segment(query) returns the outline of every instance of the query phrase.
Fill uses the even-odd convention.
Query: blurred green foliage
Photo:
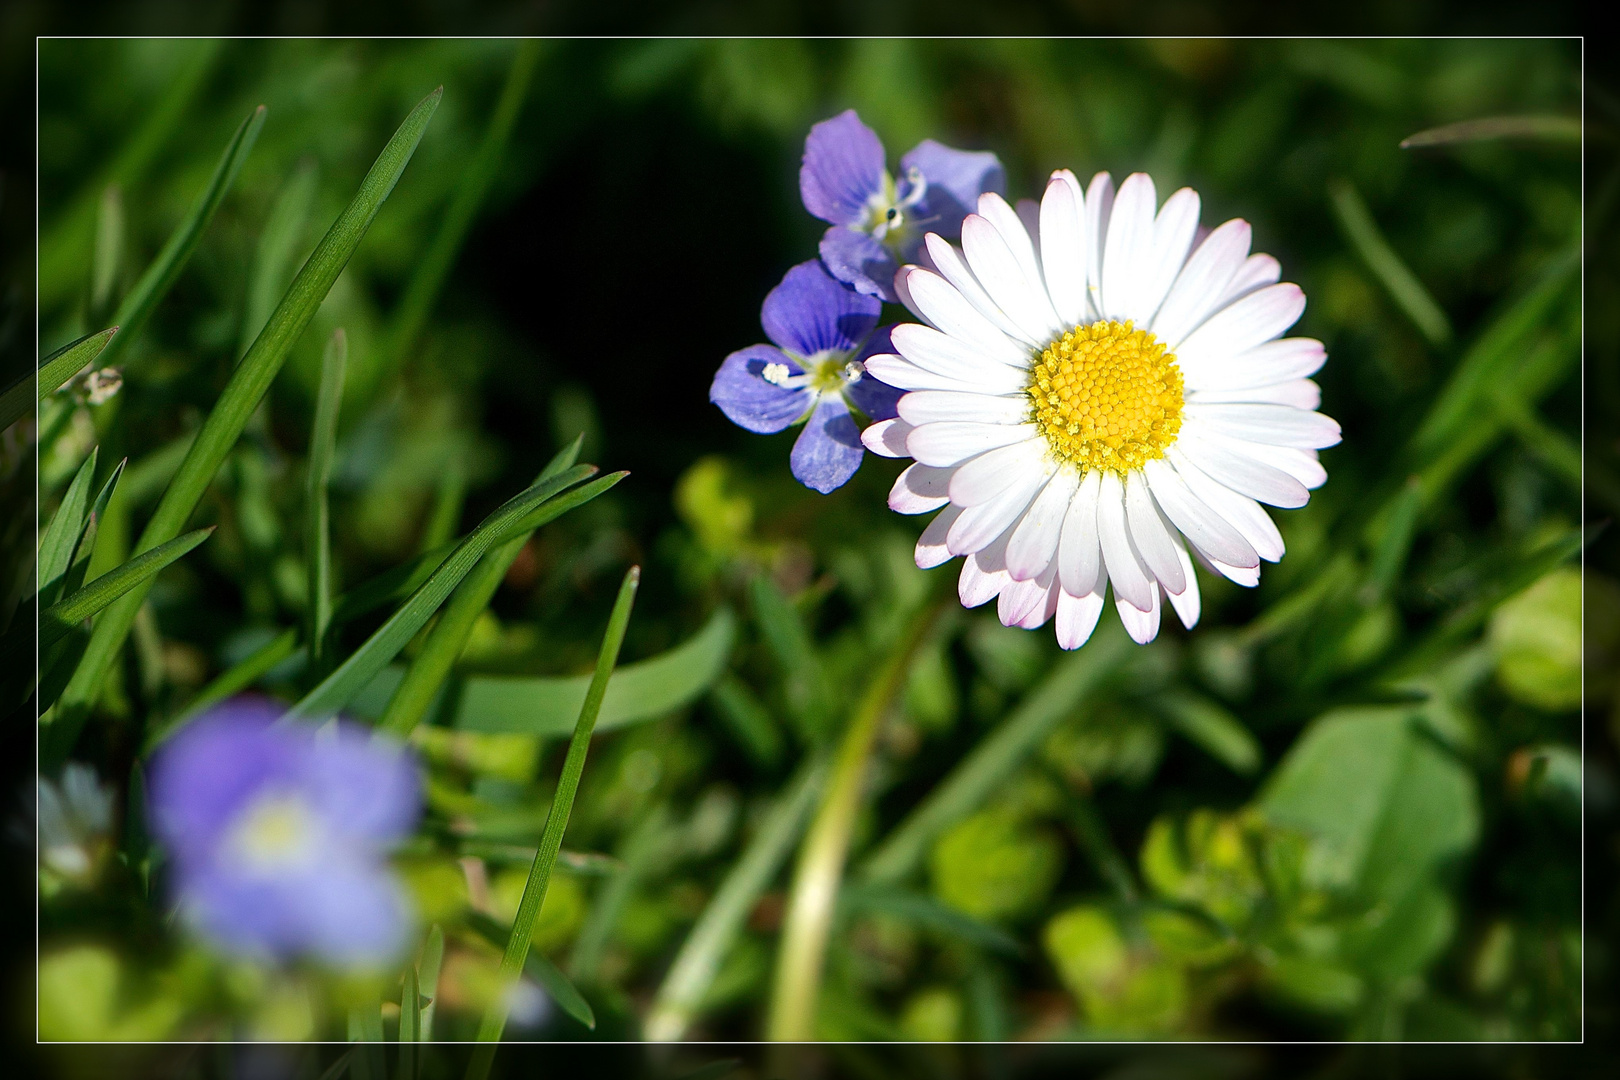
[[[1021,709],[1068,701],[1039,736],[1003,758],[991,790],[952,805],[888,894],[849,892],[831,946],[817,1032],[840,1038],[1569,1039],[1581,1032],[1580,782],[1613,793],[1613,748],[1581,760],[1582,616],[1588,717],[1609,717],[1620,602],[1611,559],[1581,578],[1580,397],[1580,159],[1567,133],[1399,147],[1407,135],[1498,114],[1572,117],[1580,100],[1578,43],[1557,40],[753,41],[546,42],[506,146],[428,316],[403,303],[489,130],[515,57],[511,41],[287,41],[50,40],[40,46],[40,342],[47,351],[101,327],[179,222],[249,108],[270,106],[262,134],[172,292],[122,352],[123,390],[97,405],[70,384],[40,410],[40,506],[50,514],[94,446],[98,481],[124,456],[130,465],[101,523],[90,573],[117,565],[264,315],[401,116],[438,83],[446,95],[414,161],[192,518],[217,532],[159,578],[78,752],[118,794],[128,838],[94,882],[63,885],[42,902],[42,1038],[341,1037],[348,1007],[399,999],[398,972],[367,981],[227,964],[200,954],[163,921],[162,876],[141,871],[136,750],[218,677],[306,619],[305,472],[324,343],[342,326],[350,348],[331,486],[335,586],[352,589],[466,532],[579,433],[586,458],[633,476],[525,544],[469,637],[444,702],[414,734],[428,769],[428,823],[400,860],[424,922],[444,929],[434,1030],[467,1039],[494,992],[498,953],[478,919],[508,926],[561,764],[560,729],[457,723],[454,702],[515,676],[555,686],[588,670],[619,573],[632,560],[647,570],[624,658],[632,664],[695,640],[716,617],[736,622],[695,690],[602,727],[533,943],[575,979],[596,1014],[595,1033],[557,1010],[528,1036],[634,1038],[683,940],[757,839],[798,763],[830,744],[912,612],[953,588],[955,567],[922,573],[910,563],[916,525],[884,507],[894,464],[870,457],[850,486],[820,498],[787,476],[788,436],[761,438],[732,429],[705,400],[722,356],[759,338],[758,302],[821,231],[797,203],[796,162],[809,124],[853,105],[897,153],[925,136],[1001,154],[1013,193],[1031,196],[1050,169],[1151,171],[1161,191],[1196,186],[1209,224],[1242,215],[1311,301],[1299,331],[1328,343],[1322,406],[1346,431],[1308,508],[1276,514],[1289,552],[1253,592],[1205,576],[1201,625],[1171,629],[1082,686],[1050,638],[952,608],[915,654],[900,701],[885,720],[850,858],[857,869]],[[789,876],[779,869],[748,900],[685,1034],[757,1038]],[[254,675],[259,690],[293,699],[308,674],[290,651]],[[1616,510],[1612,447],[1586,461],[1594,506]],[[340,659],[382,621],[378,609],[337,627]]]

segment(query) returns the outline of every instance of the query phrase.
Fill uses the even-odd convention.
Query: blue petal
[[[815,412],[796,442],[791,455],[791,469],[793,476],[806,486],[824,495],[845,484],[859,468],[864,450],[857,428],[842,397],[830,394],[823,397]]]
[[[857,293],[833,278],[817,259],[790,268],[780,284],[767,295],[762,308],[761,321],[768,337],[780,347],[807,358],[825,350],[854,351],[876,324],[882,303],[875,297]]]
[[[994,153],[961,151],[929,139],[923,141],[900,160],[902,178],[913,168],[917,169],[926,181],[926,193],[911,213],[911,219],[920,233],[935,232],[949,239],[959,236],[962,218],[976,208],[978,196],[985,191],[1005,192],[1005,176],[1003,167]]]
[[[846,384],[846,397],[873,421],[891,419],[897,416],[897,403],[904,391],[883,382],[870,373],[864,373],[858,381]],[[890,337],[893,324],[876,329],[855,358],[862,361],[873,355],[894,353]]]
[[[801,197],[807,210],[816,217],[834,224],[856,225],[864,219],[868,198],[883,191],[884,149],[876,134],[860,121],[852,109],[813,126],[806,140],[800,176]]]
[[[788,367],[790,375],[802,374],[802,368],[779,350],[767,345],[754,345],[727,356],[711,383],[710,400],[721,408],[727,417],[739,426],[757,433],[772,433],[781,431],[802,417],[813,405],[814,395],[806,388],[789,389],[766,381],[762,373],[768,363],[782,363]]]
[[[420,780],[413,754],[401,744],[373,735],[371,731],[348,723],[338,723],[335,730],[309,742],[302,786],[310,805],[333,832],[361,843],[382,846],[406,837],[413,828],[420,810]]]
[[[863,294],[877,297],[890,302],[899,302],[893,287],[893,278],[898,267],[894,256],[886,246],[867,233],[835,224],[824,233],[819,250],[823,262],[833,277]]]

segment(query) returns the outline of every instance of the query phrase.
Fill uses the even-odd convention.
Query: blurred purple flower
[[[831,224],[820,244],[821,257],[831,275],[862,293],[898,303],[892,280],[899,264],[915,261],[925,233],[934,232],[949,240],[958,238],[963,218],[976,207],[979,195],[985,191],[1004,192],[1006,174],[994,153],[955,150],[928,138],[901,158],[898,183],[886,169],[884,145],[851,109],[813,126],[807,138],[800,175],[801,196],[807,211]]]
[[[858,293],[830,277],[820,262],[813,260],[794,266],[765,298],[760,321],[773,345],[757,344],[728,355],[714,377],[709,398],[736,424],[756,433],[776,433],[802,420],[808,420],[791,453],[791,470],[802,484],[824,494],[845,484],[860,466],[864,450],[850,404],[874,420],[895,418],[899,391],[866,373],[862,362],[867,356],[891,352],[888,327],[875,328],[882,303],[875,297]]]
[[[405,893],[388,867],[386,850],[411,832],[419,812],[419,778],[413,757],[406,748],[374,738],[368,730],[341,722],[320,729],[298,722],[277,722],[282,710],[264,699],[242,698],[222,704],[175,735],[152,764],[149,806],[155,833],[172,860],[173,886],[182,914],[224,952],[270,958],[312,957],[341,968],[385,964],[403,948],[412,918]]]

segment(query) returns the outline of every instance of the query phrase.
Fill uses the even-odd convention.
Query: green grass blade
[[[339,626],[394,602],[402,601],[416,591],[443,563],[455,549],[455,545],[448,544],[441,548],[423,553],[368,580],[338,596],[334,602],[330,626]]]
[[[1395,303],[1432,346],[1439,348],[1449,343],[1453,335],[1449,319],[1427,289],[1388,243],[1358,191],[1347,180],[1333,180],[1327,185],[1330,201],[1342,231],[1359,256]]]
[[[452,267],[474,217],[498,171],[510,134],[523,104],[541,44],[532,38],[519,42],[502,93],[480,146],[465,168],[438,231],[418,262],[393,320],[382,353],[385,368],[398,363],[413,346]]]
[[[308,570],[308,590],[306,639],[312,661],[318,665],[324,660],[326,636],[331,622],[333,598],[328,490],[335,448],[347,355],[347,338],[340,326],[333,333],[324,353],[307,466],[305,539]]]
[[[499,539],[503,540],[519,534],[531,532],[594,498],[615,486],[629,474],[622,470],[607,475],[579,487],[536,509],[510,525]]]
[[[422,537],[421,547],[424,552],[443,546],[455,537],[464,507],[466,491],[466,475],[458,460],[453,459],[445,463],[440,473],[434,504]]]
[[[779,873],[802,832],[810,810],[818,796],[826,774],[826,757],[818,755],[802,766],[797,776],[787,785],[685,939],[657,993],[644,1030],[649,1041],[677,1041],[684,1037],[755,904]]]
[[[1160,696],[1157,700],[1175,730],[1240,776],[1252,776],[1262,764],[1262,752],[1259,742],[1238,717],[1208,698],[1187,691],[1173,691]]]
[[[241,362],[192,443],[139,541],[137,550],[149,550],[179,534],[288,355],[359,243],[412,156],[442,94],[442,88],[429,95],[408,116],[380,154],[352,200],[308,258],[257,339]],[[82,728],[105,674],[125,641],[145,593],[139,588],[110,608],[98,622],[83,660],[63,694],[43,750],[47,766],[64,760]]]
[[[621,841],[614,857],[617,865],[608,873],[591,898],[586,917],[575,938],[568,962],[568,975],[588,985],[600,983],[600,967],[612,935],[631,897],[656,864],[668,862],[671,855],[679,851],[681,832],[672,824],[667,804],[660,802],[654,804]]]
[[[1423,500],[1422,484],[1417,477],[1411,477],[1392,503],[1371,558],[1366,579],[1358,596],[1364,607],[1372,607],[1384,600],[1397,581],[1409,554]]]
[[[817,650],[798,610],[766,575],[755,575],[750,586],[752,610],[761,636],[784,674],[787,701],[791,714],[799,723],[800,735],[811,742],[824,738],[833,721],[833,709]]]
[[[619,668],[609,685],[596,726],[605,731],[672,712],[700,696],[719,677],[731,653],[736,629],[736,618],[726,609],[719,609],[697,635],[664,654]],[[594,678],[586,676],[548,678],[483,676],[468,679],[454,710],[454,726],[466,731],[518,733],[554,737],[566,734],[587,697]]]
[[[148,754],[182,727],[215,705],[249,688],[270,671],[297,652],[298,634],[293,630],[288,630],[275,637],[214,679],[201,690],[183,712],[149,733],[141,754]]]
[[[441,927],[435,924],[430,930],[423,948],[421,958],[417,966],[419,991],[421,995],[420,1020],[417,1028],[420,1041],[426,1042],[431,1041],[436,1001],[439,993],[439,981],[444,951],[444,935]]]
[[[1403,149],[1421,148],[1491,140],[1522,139],[1558,143],[1579,143],[1584,132],[1580,118],[1551,115],[1490,117],[1463,121],[1423,130],[1402,140],[1399,145]]]
[[[972,945],[1011,957],[1019,957],[1024,951],[1017,938],[1003,929],[960,912],[927,895],[891,886],[853,885],[841,890],[838,902],[839,918],[864,912],[887,915],[919,927],[933,930]]]
[[[220,159],[209,182],[148,268],[119,305],[113,320],[123,331],[108,344],[102,358],[104,364],[113,365],[138,335],[156,307],[173,285],[197,248],[200,239],[240,170],[262,129],[267,111],[261,104],[242,121]]]
[[[416,964],[408,964],[405,968],[400,1006],[400,1014],[397,1038],[400,1044],[397,1071],[398,1080],[415,1080],[417,1074],[416,1043],[420,1041],[419,1025],[420,1017],[420,996]]]
[[[313,160],[305,160],[281,189],[261,232],[250,271],[241,334],[237,351],[238,358],[245,354],[263,328],[292,277],[317,191],[318,170]]]
[[[404,739],[428,710],[464,647],[475,623],[492,598],[511,565],[532,534],[532,530],[513,537],[487,553],[456,588],[386,708],[377,726]],[[553,458],[535,481],[542,484],[574,466],[583,440],[578,439]]]
[[[59,592],[52,596],[42,598],[42,602],[48,605],[61,596],[78,590],[84,583],[101,525],[127,463],[127,458],[119,462],[91,505],[84,521],[67,570],[61,580]]]
[[[112,297],[122,263],[126,228],[121,186],[109,183],[98,201],[94,244],[93,248],[89,316],[92,324],[99,322],[111,306]]]
[[[596,721],[625,634],[640,579],[640,567],[631,567],[623,579],[601,646],[597,667],[573,732],[541,840],[523,892],[501,964],[501,974],[507,983],[515,982],[526,961],[533,929],[549,885],[549,880],[567,826]],[[494,1050],[506,1023],[506,1005],[499,997],[485,1014],[477,1034],[480,1045],[473,1054],[467,1073],[470,1080],[482,1080],[487,1077]]]
[[[293,708],[290,715],[307,719],[323,719],[339,711],[385,667],[435,613],[453,590],[485,554],[505,536],[512,524],[539,505],[594,472],[594,466],[577,466],[546,482],[534,485],[496,510],[469,535],[398,610],[375,633]]]
[[[79,371],[99,356],[120,328],[114,326],[85,336],[57,350],[42,360],[36,373],[25,374],[0,393],[0,430],[7,428],[22,417],[33,412],[37,403],[56,391]]]
[[[530,953],[524,967],[525,972],[541,985],[563,1011],[590,1030],[595,1030],[596,1019],[592,1008],[570,979],[545,956],[538,953]]]
[[[42,606],[54,603],[84,529],[91,483],[96,466],[99,449],[94,447],[76,473],[57,510],[41,534],[38,556],[39,595]]]
[[[44,648],[63,637],[78,624],[92,617],[203,542],[214,531],[212,527],[193,531],[139,555],[112,571],[95,579],[79,590],[43,611],[39,619],[39,647]]]
[[[1123,632],[1105,623],[1086,646],[1061,661],[1010,717],[1000,723],[886,838],[864,864],[860,877],[867,883],[898,883],[919,865],[934,839],[952,824],[977,810],[1022,764],[1046,736],[1087,698],[1122,661],[1130,646]]]
[[[353,1048],[344,1050],[320,1076],[318,1080],[338,1080],[348,1072],[354,1052]]]
[[[726,675],[715,683],[711,698],[714,709],[728,729],[756,763],[766,769],[773,769],[779,764],[785,751],[784,741],[780,730],[765,707],[745,684],[734,676]]]

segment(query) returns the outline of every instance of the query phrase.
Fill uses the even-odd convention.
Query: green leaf
[[[305,539],[308,570],[308,591],[306,640],[312,661],[319,665],[324,658],[326,637],[332,616],[331,555],[328,489],[335,447],[347,356],[347,340],[344,329],[335,329],[324,352],[307,466]]]
[[[285,360],[358,245],[411,158],[442,95],[442,87],[423,100],[404,121],[374,163],[354,197],[311,254],[232,377],[192,443],[139,541],[136,550],[147,551],[179,535]],[[105,675],[125,641],[145,594],[139,587],[108,610],[97,623],[87,650],[64,693],[42,747],[42,760],[47,769],[65,759],[77,739]]]
[[[602,642],[597,666],[570,741],[541,840],[519,904],[501,964],[502,977],[513,982],[526,963],[534,924],[544,902],[550,878],[569,819],[595,725],[626,630],[640,578],[640,568],[633,565],[624,577]],[[498,998],[485,1013],[476,1037],[480,1044],[470,1060],[467,1076],[473,1080],[486,1078],[507,1017],[504,1001]]]
[[[248,656],[222,673],[201,690],[183,712],[166,723],[151,730],[141,752],[148,754],[177,731],[215,705],[249,688],[271,670],[297,652],[298,633],[293,630],[287,630],[271,639]]]
[[[452,553],[377,631],[294,707],[289,715],[306,719],[324,719],[346,706],[386,666],[429,620],[461,580],[472,570],[485,553],[509,534],[511,525],[551,498],[595,472],[594,466],[578,466],[542,483],[536,484],[502,505],[456,546]]]
[[[97,578],[82,588],[43,611],[39,619],[39,647],[43,649],[63,637],[78,624],[92,617],[200,544],[213,532],[213,527],[196,530],[136,556],[121,566]]]
[[[860,870],[864,882],[889,885],[907,877],[919,864],[937,836],[979,808],[1016,771],[1058,724],[1074,715],[1076,708],[1099,687],[1125,656],[1130,645],[1122,630],[1112,625],[1100,628],[1087,645],[1059,662],[1013,714],[997,725],[991,734],[966,756],[878,846]]]
[[[1330,200],[1341,229],[1366,266],[1401,310],[1433,347],[1443,347],[1452,339],[1452,329],[1447,316],[1426,288],[1389,244],[1357,190],[1348,181],[1337,179],[1328,183]]]
[[[316,194],[318,173],[313,159],[302,162],[282,188],[260,233],[249,275],[245,307],[237,355],[243,357],[261,331],[292,277]]]
[[[98,357],[119,329],[116,325],[85,336],[60,348],[42,360],[36,373],[22,376],[0,393],[0,430],[10,427],[12,423],[33,411],[38,403],[57,390],[78,372]]]
[[[242,121],[221,157],[207,186],[200,194],[153,261],[118,307],[112,321],[123,331],[109,343],[101,358],[103,364],[112,366],[139,334],[154,310],[171,288],[195,251],[203,234],[254,145],[264,124],[267,108],[260,104]]]
[[[84,531],[90,487],[100,449],[94,447],[75,475],[57,510],[41,535],[38,556],[38,573],[40,602],[47,605],[55,601]]]
[[[1022,956],[1023,949],[1018,940],[1005,930],[950,907],[929,896],[899,887],[876,885],[848,885],[841,890],[838,901],[840,915],[871,913],[887,915],[916,926],[936,931],[966,943],[1011,957]]]
[[[1402,140],[1399,145],[1404,149],[1409,149],[1502,139],[1523,139],[1561,143],[1579,143],[1584,132],[1580,118],[1548,115],[1489,117],[1463,121],[1421,131]]]
[[[657,657],[624,666],[614,674],[596,724],[598,730],[608,730],[669,713],[700,696],[718,677],[729,657],[735,633],[735,619],[728,609],[719,609],[700,632],[685,643]],[[569,717],[576,715],[588,693],[592,676],[544,678],[482,676],[467,679],[454,708],[454,725],[464,730],[558,736],[569,731]]]
[[[547,958],[540,953],[530,953],[524,966],[525,972],[535,979],[567,1014],[591,1030],[595,1030],[596,1020],[592,1008],[570,979]]]
[[[1239,775],[1252,776],[1261,764],[1262,754],[1258,741],[1240,719],[1210,699],[1187,691],[1175,691],[1163,695],[1156,701],[1164,710],[1176,730]]]

